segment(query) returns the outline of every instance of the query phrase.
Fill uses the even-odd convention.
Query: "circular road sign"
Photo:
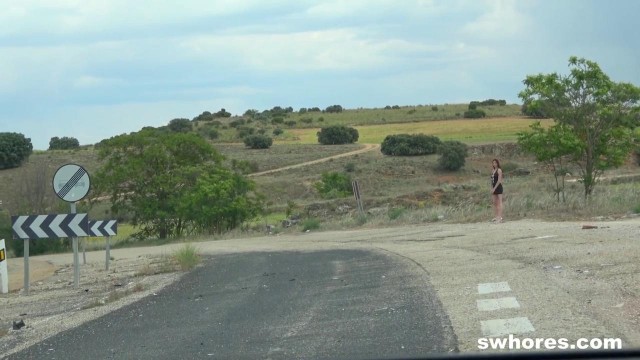
[[[58,197],[67,202],[76,202],[84,198],[88,193],[90,189],[90,178],[88,173],[82,166],[74,164],[67,164],[59,168],[56,172],[53,179],[53,187],[54,191]]]

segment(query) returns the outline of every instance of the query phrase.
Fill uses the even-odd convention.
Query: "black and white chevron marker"
[[[89,235],[94,237],[98,237],[115,236],[117,233],[117,220],[107,220],[103,221],[89,221]]]
[[[89,236],[89,223],[87,214],[55,214],[51,215],[12,216],[13,239],[34,239],[53,238],[76,237],[85,237]]]

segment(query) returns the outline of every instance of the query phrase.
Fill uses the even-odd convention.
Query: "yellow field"
[[[537,120],[521,117],[500,118],[430,121],[410,123],[400,123],[377,125],[355,126],[359,133],[359,143],[381,143],[387,135],[406,133],[411,134],[420,133],[437,136],[443,140],[457,140],[471,144],[513,141],[517,140],[517,133],[529,130],[529,125]],[[318,143],[316,134],[320,129],[314,129],[292,129],[287,131],[292,135],[293,140],[281,142],[308,144]],[[553,120],[546,119],[541,121],[544,127],[552,124]]]

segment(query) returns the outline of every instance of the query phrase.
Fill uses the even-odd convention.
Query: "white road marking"
[[[539,236],[534,239],[543,239],[554,238],[558,236],[556,235],[546,235],[542,236]]]
[[[481,328],[483,336],[490,337],[494,337],[503,336],[511,334],[521,334],[535,332],[535,329],[527,317],[518,317],[520,318],[500,319],[481,321]]]
[[[506,298],[490,299],[485,299],[477,300],[477,306],[479,311],[492,311],[504,309],[509,309],[520,308],[519,304],[515,297],[504,297]]]
[[[507,282],[500,282],[496,283],[487,283],[479,284],[478,287],[478,294],[487,294],[499,292],[510,292],[511,290]]]

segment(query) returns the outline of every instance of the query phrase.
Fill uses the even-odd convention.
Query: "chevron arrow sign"
[[[54,214],[50,215],[12,216],[13,239],[32,239],[53,238],[76,237],[85,237],[89,236],[89,223],[87,214]]]
[[[89,235],[94,237],[98,237],[115,236],[117,233],[117,220],[107,220],[103,221],[89,221]]]

